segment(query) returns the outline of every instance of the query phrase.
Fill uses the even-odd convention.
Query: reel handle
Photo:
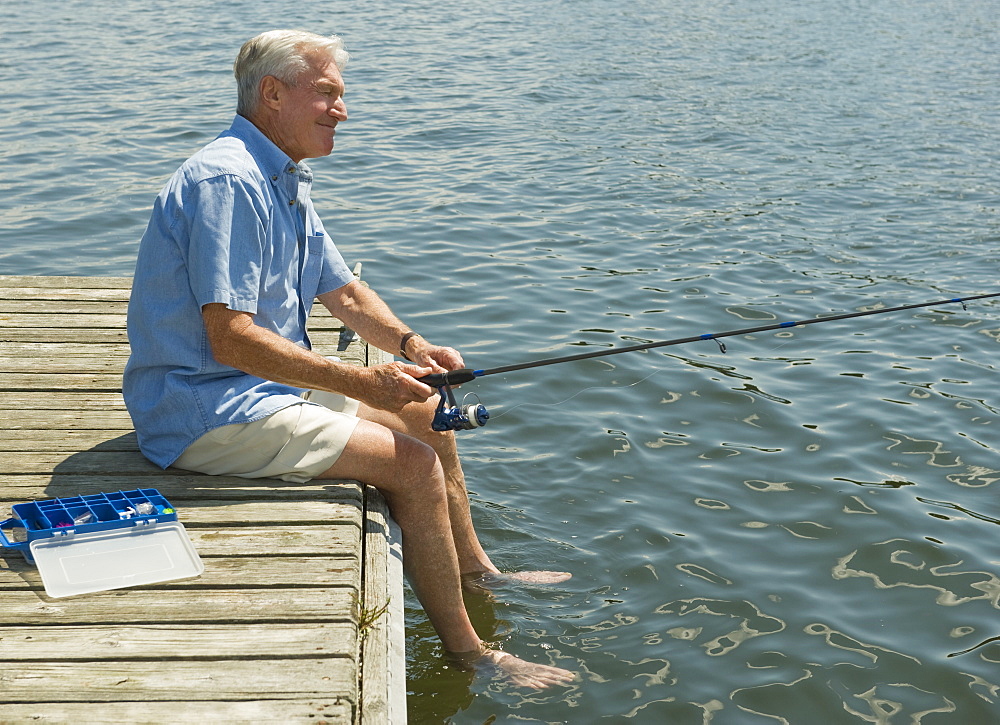
[[[457,385],[472,381],[477,377],[474,370],[470,368],[460,368],[460,369],[449,371],[445,373],[433,373],[417,379],[429,386],[439,388],[443,386]]]

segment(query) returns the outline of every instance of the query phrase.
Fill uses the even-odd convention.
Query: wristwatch
[[[414,337],[420,337],[419,334],[412,331],[407,331],[402,337],[400,343],[400,355],[406,360],[412,362],[406,353],[406,346],[410,339]]]

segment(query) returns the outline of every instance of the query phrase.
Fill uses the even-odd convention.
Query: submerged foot
[[[499,573],[494,576],[504,579],[504,578],[520,582],[540,584],[553,584],[562,582],[571,578],[572,574],[568,572],[539,570],[537,571],[527,571],[508,573]]]
[[[576,674],[568,670],[547,665],[528,662],[508,653],[483,647],[480,651],[465,653],[448,653],[452,660],[465,669],[473,671],[478,675],[497,681],[508,682],[515,686],[536,689],[544,689],[552,686],[564,684],[576,679]]]
[[[569,572],[549,571],[527,571],[506,573],[502,572],[490,572],[486,571],[463,575],[463,586],[467,589],[473,591],[489,591],[512,584],[534,584],[543,585],[556,584],[570,579],[573,575]]]

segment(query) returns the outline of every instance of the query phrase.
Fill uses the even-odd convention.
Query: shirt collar
[[[244,142],[249,152],[255,157],[261,170],[274,184],[286,174],[297,174],[302,181],[310,182],[314,179],[310,167],[304,162],[296,164],[259,129],[248,119],[240,115],[236,115],[232,123],[228,133]]]

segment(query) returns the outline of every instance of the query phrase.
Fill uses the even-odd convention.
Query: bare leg
[[[399,415],[371,408],[362,403],[358,414],[362,419],[374,421],[391,429],[402,432],[430,446],[438,456],[445,476],[449,513],[461,572],[498,571],[482,547],[473,528],[466,485],[456,449],[454,432],[445,433],[434,431],[429,424],[434,407],[433,400],[429,403],[422,405],[414,403],[406,406]]]
[[[449,499],[441,464],[433,449],[415,439],[372,422],[361,420],[343,453],[334,465],[318,478],[331,479],[351,478],[375,486],[384,494],[394,518],[402,530],[404,562],[412,587],[445,648],[473,669],[493,677],[501,677],[519,686],[540,688],[574,679],[573,673],[559,668],[526,662],[512,655],[487,648],[483,645],[470,620],[463,600],[459,561],[450,518]]]
[[[432,448],[440,461],[445,475],[450,519],[461,575],[467,580],[470,589],[491,588],[511,580],[534,583],[555,583],[569,579],[571,575],[566,572],[529,571],[510,574],[501,573],[485,552],[474,529],[465,479],[457,449],[455,433],[434,431],[430,424],[436,402],[434,398],[422,405],[414,403],[406,406],[398,415],[361,405],[358,414],[362,419],[370,420],[418,439]]]
[[[355,479],[377,487],[383,494],[403,534],[403,559],[413,588],[446,649],[453,651],[470,651],[480,648],[480,639],[469,620],[462,597],[458,562],[448,512],[443,472],[434,452],[414,439],[362,419],[336,464],[318,478],[331,479]]]

